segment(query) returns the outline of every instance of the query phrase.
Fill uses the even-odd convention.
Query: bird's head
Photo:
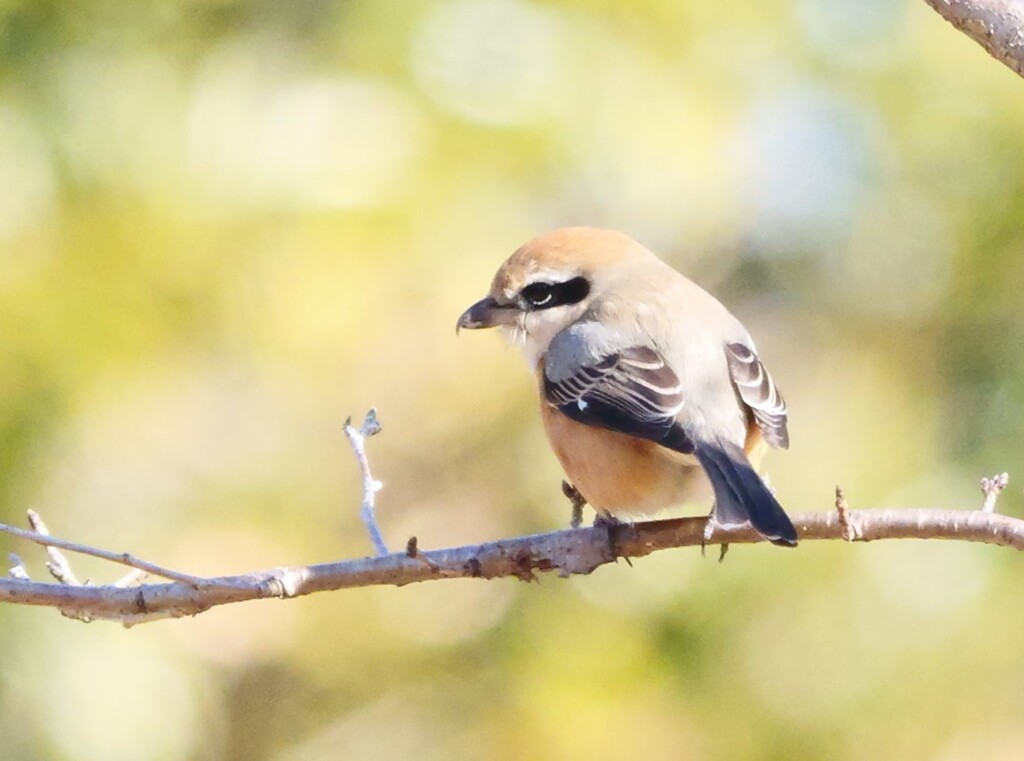
[[[554,336],[581,317],[596,298],[634,264],[655,256],[623,233],[592,228],[574,227],[559,229],[536,238],[518,249],[498,269],[487,296],[474,304],[462,314],[457,323],[457,330],[499,327],[511,343],[521,345],[533,364],[543,355]]]

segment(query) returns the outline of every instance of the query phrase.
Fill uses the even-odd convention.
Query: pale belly
[[[694,457],[669,450],[651,442],[604,429],[575,422],[541,400],[541,416],[550,443],[568,478],[593,508],[615,515],[651,514],[669,507],[700,501],[710,508],[712,490],[706,476]]]

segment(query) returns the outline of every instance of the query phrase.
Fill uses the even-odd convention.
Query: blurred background
[[[0,0],[0,521],[23,525],[25,508],[39,509],[57,535],[135,554],[195,574],[223,574],[364,555],[370,548],[358,518],[359,480],[341,423],[376,405],[385,431],[370,442],[383,534],[398,548],[413,534],[429,549],[566,526],[559,470],[541,435],[530,374],[496,334],[454,335],[456,316],[484,293],[500,260],[537,233],[566,224],[606,225],[631,234],[714,292],[747,323],[790,404],[792,449],[764,463],[784,504],[792,510],[829,510],[839,482],[855,507],[977,507],[981,475],[1012,473],[1000,510],[1020,515],[1024,477],[1024,103],[1020,80],[918,0],[765,0],[613,2],[232,0]],[[722,566],[692,549],[670,551],[573,579],[451,581],[237,605],[132,630],[65,620],[52,610],[0,606],[0,755],[7,761],[418,759],[1018,759],[1024,752],[1023,559],[1004,549],[932,541],[850,546],[819,541],[790,551],[737,546]],[[4,538],[38,580],[46,577],[41,550]],[[122,570],[75,557],[77,573],[110,583]]]

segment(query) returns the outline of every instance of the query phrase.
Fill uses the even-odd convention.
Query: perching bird
[[[720,302],[626,235],[611,231],[578,227],[559,229],[528,242],[501,265],[493,280],[489,295],[469,308],[459,319],[458,328],[500,327],[512,343],[521,345],[537,377],[542,420],[550,443],[572,485],[597,511],[611,516],[645,514],[714,494],[713,524],[729,527],[748,523],[774,544],[794,546],[798,536],[789,518],[753,467],[765,443],[778,448],[788,448],[787,407],[744,327]]]

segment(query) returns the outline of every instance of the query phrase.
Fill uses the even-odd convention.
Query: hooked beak
[[[488,296],[474,304],[461,315],[456,326],[456,334],[462,329],[475,329],[490,328],[503,325],[512,325],[516,323],[519,311],[516,307],[499,304],[493,297]]]

